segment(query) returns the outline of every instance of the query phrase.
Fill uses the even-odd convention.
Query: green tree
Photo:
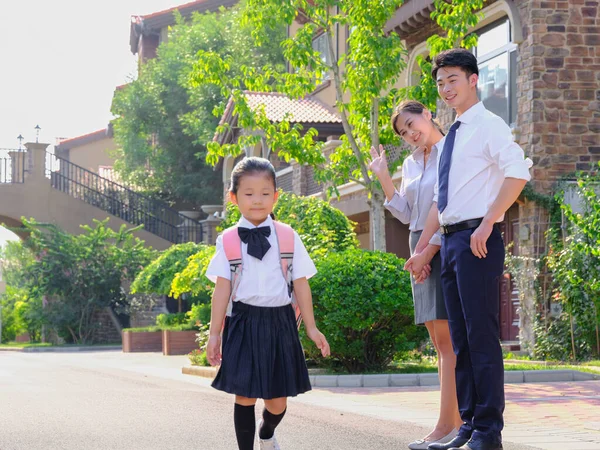
[[[267,153],[274,150],[280,158],[310,164],[316,168],[316,176],[320,181],[329,183],[335,193],[336,187],[352,180],[364,186],[368,192],[375,249],[385,249],[385,229],[383,194],[379,185],[369,172],[367,162],[369,146],[381,143],[399,143],[388,123],[396,94],[393,87],[405,65],[405,51],[398,36],[384,32],[384,26],[401,4],[403,0],[362,0],[353,2],[330,0],[295,0],[283,3],[276,0],[247,0],[244,12],[244,23],[252,26],[257,45],[264,45],[269,41],[266,32],[277,24],[291,26],[298,19],[303,19],[296,33],[283,41],[284,56],[292,71],[281,71],[272,66],[244,67],[241,75],[236,71],[234,57],[223,57],[215,52],[201,51],[192,81],[193,86],[217,85],[227,97],[234,100],[234,113],[237,117],[237,126],[246,130],[237,143],[220,146],[214,142],[208,144],[208,161],[214,165],[221,156],[241,154],[245,147],[262,144]],[[311,93],[328,78],[335,85],[336,107],[339,112],[345,133],[341,144],[327,158],[322,151],[323,144],[315,139],[317,133],[315,129],[304,130],[300,124],[291,125],[289,119],[273,125],[267,118],[264,110],[253,110],[249,108],[243,92],[244,88],[265,92],[280,92],[293,99],[299,99]],[[327,43],[325,56],[313,47],[312,40],[318,33],[324,33]],[[345,45],[337,46],[335,41],[338,29],[351,29],[346,52]],[[225,110],[223,105],[214,111],[219,115]],[[218,129],[225,132],[229,125],[225,124]]]
[[[151,294],[170,295],[173,283],[177,274],[184,270],[188,265],[190,257],[202,251],[209,246],[202,244],[191,243],[187,243],[174,245],[165,250],[141,271],[140,271],[131,286],[131,291],[133,294],[140,293]],[[179,312],[182,312],[181,295],[178,295],[179,305]]]
[[[106,308],[121,308],[128,300],[122,286],[132,281],[135,276],[151,259],[154,252],[144,246],[144,242],[134,237],[132,233],[139,228],[128,229],[124,224],[119,231],[114,231],[107,227],[108,219],[104,221],[95,221],[95,227],[82,226],[83,233],[79,235],[71,235],[52,225],[36,223],[36,221],[23,219],[23,223],[29,235],[24,244],[34,255],[34,261],[27,265],[25,272],[21,274],[30,296],[34,298],[44,298],[48,300],[43,310],[43,321],[64,338],[75,343],[86,343],[92,340],[96,328],[95,317],[98,312]]]
[[[393,87],[405,66],[405,51],[398,36],[384,31],[385,25],[402,4],[402,0],[364,0],[349,2],[330,0],[296,0],[283,4],[276,0],[248,0],[243,19],[254,27],[254,35],[259,45],[267,42],[264,30],[279,22],[290,26],[296,21],[302,23],[297,32],[282,43],[285,58],[293,71],[282,73],[271,67],[245,68],[242,78],[230,69],[235,65],[233,60],[208,51],[200,52],[192,82],[193,86],[217,85],[230,98],[234,100],[237,125],[247,131],[235,144],[218,145],[215,141],[208,144],[208,161],[215,164],[221,156],[241,154],[243,148],[261,143],[266,152],[276,151],[281,158],[315,166],[317,180],[329,183],[331,192],[349,180],[363,185],[368,192],[374,249],[385,250],[385,220],[381,187],[368,169],[369,148],[383,143],[399,145],[399,140],[393,133],[388,119],[400,93]],[[250,110],[243,94],[242,82],[254,91],[278,91],[295,100],[313,92],[325,79],[330,79],[335,87],[336,103],[345,133],[340,146],[326,157],[321,150],[324,143],[315,141],[316,129],[305,130],[298,124],[291,125],[289,119],[277,124],[270,123],[263,110]],[[433,15],[448,35],[448,41],[438,36],[430,40],[436,49],[441,49],[448,42],[460,42],[459,37],[466,35],[466,27],[477,23],[472,13],[483,1],[456,0],[449,6],[438,0]],[[325,33],[327,40],[326,56],[313,48],[312,41],[319,33]],[[346,46],[335,44],[336,31],[345,27],[351,31]],[[474,37],[464,39],[463,45],[472,45]],[[435,82],[426,95],[435,95]],[[399,160],[390,165],[393,172],[400,164]],[[229,125],[224,123],[218,130],[225,131]],[[222,115],[223,106],[214,111]]]
[[[217,13],[196,14],[187,22],[178,15],[176,24],[170,29],[168,39],[159,46],[156,58],[145,63],[140,68],[138,78],[117,92],[113,101],[112,112],[117,118],[113,121],[115,138],[119,146],[116,168],[122,178],[161,198],[171,202],[182,201],[191,207],[202,204],[219,203],[222,197],[220,174],[207,165],[205,143],[213,137],[218,121],[211,112],[223,98],[222,93],[215,86],[191,87],[188,81],[198,51],[215,52],[234,61],[234,71],[242,66],[258,67],[268,63],[276,66],[283,62],[278,44],[286,31],[280,26],[269,32],[269,45],[258,49],[253,45],[249,28],[239,26],[239,6],[229,10],[222,10]]]
[[[430,16],[440,27],[445,32],[444,36],[435,34],[427,39],[428,56],[418,55],[417,62],[420,69],[420,80],[417,85],[404,88],[400,91],[403,97],[420,101],[432,111],[436,111],[438,98],[436,80],[431,77],[432,61],[436,55],[443,51],[458,47],[471,48],[476,47],[478,35],[469,32],[482,18],[482,14],[476,12],[483,8],[484,0],[453,0],[449,2],[442,0],[435,0],[435,9]]]
[[[2,342],[13,340],[17,335],[27,332],[32,341],[39,341],[41,337],[42,317],[42,304],[41,297],[28,289],[26,275],[30,267],[35,261],[33,253],[23,245],[22,241],[11,241],[6,243],[4,247],[0,247],[0,261],[2,261],[2,274],[3,280],[6,284],[6,292],[0,296],[0,303],[2,322]]]
[[[600,175],[597,173],[580,176],[573,190],[580,202],[581,212],[575,212],[572,207],[565,199],[564,191],[557,195],[568,224],[568,233],[564,237],[561,247],[555,248],[548,257],[548,264],[553,272],[553,277],[556,283],[556,293],[563,306],[564,313],[568,314],[570,325],[572,359],[583,356],[577,352],[576,327],[581,328],[579,334],[593,350],[596,355],[600,355],[600,203],[598,199],[598,191],[600,183]]]

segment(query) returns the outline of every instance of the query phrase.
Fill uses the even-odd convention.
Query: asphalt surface
[[[190,449],[231,450],[237,449],[233,428],[233,398],[210,388],[207,380],[179,373],[186,357],[164,357],[158,354],[131,355],[119,352],[35,353],[0,352],[0,450],[5,450]],[[278,439],[283,450],[317,449],[340,450],[405,449],[414,438],[426,434],[429,430],[410,423],[389,420],[306,404],[294,399],[289,404],[287,415],[277,431]],[[505,450],[523,450],[533,448],[505,442]],[[262,407],[257,404],[257,414]]]

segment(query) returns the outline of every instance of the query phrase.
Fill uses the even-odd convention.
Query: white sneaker
[[[408,447],[411,450],[428,450],[428,446],[433,443],[445,444],[449,442],[457,436],[459,430],[453,429],[449,434],[443,437],[438,440],[431,441],[427,441],[422,439],[415,441],[409,444]]]
[[[267,440],[260,439],[259,433],[260,427],[262,423],[262,420],[260,420],[257,425],[256,432],[257,438],[259,442],[259,446],[260,450],[281,450],[275,436],[274,436],[270,439],[265,439]]]

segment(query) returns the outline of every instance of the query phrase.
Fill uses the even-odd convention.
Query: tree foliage
[[[156,58],[140,65],[138,78],[116,92],[111,111],[118,117],[113,122],[116,141],[119,145],[116,168],[122,178],[168,201],[183,201],[190,205],[219,203],[222,196],[220,173],[212,170],[205,162],[206,152],[205,143],[213,138],[218,121],[211,112],[223,99],[221,92],[213,86],[191,87],[188,81],[198,51],[214,52],[225,58],[231,58],[234,72],[241,67],[257,67],[267,64],[277,65],[282,63],[281,51],[278,45],[285,31],[280,25],[269,32],[269,43],[258,50],[253,44],[249,28],[239,26],[239,6],[229,10],[222,10],[216,13],[196,14],[187,22],[177,15],[177,22],[169,31],[168,39],[159,46]]]
[[[239,154],[246,148],[261,144],[267,152],[274,151],[287,162],[291,159],[314,166],[317,180],[329,183],[333,189],[352,180],[365,186],[370,196],[374,196],[372,203],[376,248],[385,248],[385,235],[382,191],[370,174],[367,166],[368,148],[381,142],[399,144],[388,122],[396,96],[394,85],[405,66],[405,51],[398,36],[384,31],[385,25],[401,4],[401,0],[363,0],[352,2],[329,0],[295,0],[283,3],[276,0],[248,0],[243,13],[244,23],[253,27],[253,35],[258,45],[264,45],[268,40],[267,31],[280,23],[292,27],[297,19],[303,20],[296,33],[283,41],[282,46],[290,71],[281,71],[269,64],[258,68],[244,67],[240,74],[233,71],[234,57],[224,58],[215,52],[201,51],[193,76],[193,86],[217,85],[225,97],[233,99],[237,126],[246,130],[236,143],[221,145],[213,141],[207,145],[209,162],[215,164],[219,157]],[[279,123],[270,123],[263,108],[251,109],[244,95],[244,89],[265,92],[279,92],[293,99],[299,99],[311,93],[326,80],[330,80],[336,91],[336,107],[340,114],[345,134],[341,138],[342,144],[326,157],[322,152],[323,143],[316,140],[316,129],[305,130],[300,124],[292,124],[288,118]],[[328,46],[325,55],[313,48],[313,39],[323,32]],[[335,42],[338,31],[347,28],[351,31],[346,47]],[[217,129],[225,133],[230,124],[224,124]],[[215,111],[218,116],[224,113],[223,105]]]
[[[82,344],[90,342],[94,337],[96,314],[106,308],[119,309],[127,303],[128,299],[122,285],[130,282],[146,263],[151,260],[153,251],[145,247],[143,242],[131,234],[139,228],[128,229],[124,224],[117,232],[107,227],[108,220],[95,222],[95,227],[82,226],[83,232],[79,235],[70,234],[53,225],[39,223],[34,220],[22,219],[29,236],[23,245],[34,255],[10,283],[14,282],[25,290],[27,298],[39,302],[43,300],[41,320],[62,337],[69,341]]]
[[[484,0],[453,0],[449,2],[442,0],[435,0],[435,9],[430,16],[444,32],[445,36],[434,34],[427,39],[428,56],[418,55],[416,60],[420,70],[420,82],[416,85],[407,87],[402,89],[401,95],[406,98],[417,100],[423,103],[432,111],[436,111],[438,97],[436,80],[431,77],[432,62],[436,55],[443,51],[458,47],[471,48],[476,47],[478,35],[469,31],[479,22],[483,15],[475,12],[483,8]]]
[[[289,225],[298,233],[309,253],[314,258],[322,257],[331,252],[338,252],[358,248],[358,241],[354,229],[355,224],[351,221],[340,211],[321,199],[314,197],[303,197],[288,193],[280,192],[279,200],[276,204],[273,212],[277,220]],[[230,203],[227,208],[226,219],[219,225],[223,230],[236,224],[240,218],[238,207]]]

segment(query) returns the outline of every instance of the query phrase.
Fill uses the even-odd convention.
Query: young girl
[[[210,336],[207,346],[207,356],[211,365],[221,365],[212,387],[235,395],[234,422],[239,450],[252,450],[255,437],[255,404],[258,397],[266,403],[258,429],[259,449],[280,449],[273,433],[286,412],[287,397],[299,395],[311,389],[302,347],[300,343],[291,295],[291,288],[284,276],[279,246],[282,236],[278,236],[276,227],[282,228],[272,220],[273,207],[278,197],[275,171],[269,160],[253,157],[241,160],[233,170],[229,192],[231,201],[238,206],[242,216],[237,226],[237,233],[241,247],[241,274],[237,277],[224,242],[224,235],[230,240],[232,229],[226,230],[216,241],[216,252],[207,270],[207,277],[216,284],[212,300]],[[318,347],[325,358],[330,352],[328,341],[315,325],[310,287],[307,280],[316,273],[316,269],[297,233],[293,231],[293,258],[291,262],[293,290],[308,336]],[[224,324],[222,343],[221,332]]]
[[[431,113],[421,103],[414,101],[406,101],[399,105],[392,116],[392,128],[408,144],[415,147],[415,151],[406,158],[402,166],[402,179],[399,191],[395,189],[388,168],[385,152],[381,146],[379,156],[374,148],[371,149],[372,160],[370,168],[380,181],[386,197],[385,207],[400,221],[409,225],[410,233],[410,248],[412,254],[423,230],[432,204],[437,174],[436,163],[438,150],[435,145],[442,139],[443,134],[438,126],[433,122]],[[434,430],[425,437],[410,444],[409,448],[415,450],[427,450],[430,445],[442,444],[450,441],[455,437],[462,422],[459,415],[457,402],[454,369],[456,361],[451,342],[447,315],[441,285],[441,263],[438,251],[442,240],[435,235],[427,249],[432,255],[431,263],[420,273],[413,273],[411,278],[415,311],[415,322],[426,326],[433,344],[438,354],[438,367],[440,376],[441,394],[440,416]]]

